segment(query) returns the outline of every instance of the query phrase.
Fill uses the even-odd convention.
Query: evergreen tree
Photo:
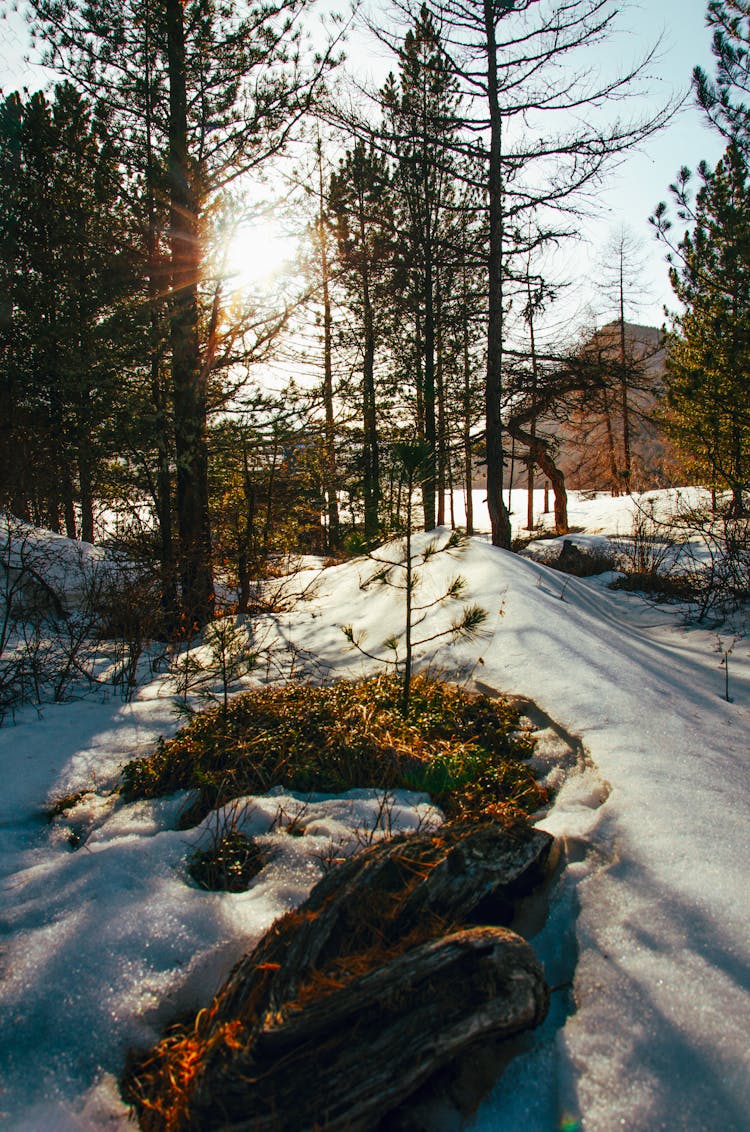
[[[716,77],[712,81],[702,68],[696,67],[693,73],[693,83],[699,104],[703,108],[713,125],[727,138],[747,152],[750,147],[750,108],[745,100],[750,94],[750,3],[746,0],[710,0],[707,12],[707,22],[712,31],[712,49],[716,62]]]
[[[400,252],[407,289],[400,303],[414,319],[416,367],[418,380],[419,434],[429,450],[422,482],[425,530],[444,521],[444,493],[439,491],[436,509],[436,485],[445,486],[444,399],[444,359],[439,348],[444,338],[441,318],[445,310],[444,270],[446,266],[448,227],[455,183],[453,148],[458,127],[456,80],[443,51],[437,26],[426,5],[422,6],[398,51],[399,77],[390,76],[380,95],[384,110],[383,141],[394,158],[393,198],[401,236]]]
[[[510,521],[503,497],[504,370],[507,358],[508,286],[514,275],[514,261],[528,253],[527,241],[520,235],[542,209],[547,217],[566,208],[574,195],[601,175],[611,157],[647,136],[667,120],[673,108],[663,108],[638,123],[602,121],[596,111],[615,98],[623,98],[649,62],[648,58],[619,74],[593,76],[590,67],[577,67],[583,50],[589,51],[612,31],[618,10],[600,0],[571,0],[540,4],[535,0],[443,0],[437,6],[444,54],[455,76],[462,99],[460,152],[468,159],[464,176],[482,194],[488,228],[485,264],[486,326],[485,422],[488,502],[493,544],[509,548],[511,539]],[[570,224],[563,219],[546,225],[546,241],[572,234]]]
[[[3,266],[5,325],[2,382],[11,413],[3,440],[6,467],[15,463],[12,449],[18,444],[24,457],[22,477],[3,482],[5,501],[21,513],[57,527],[62,514],[68,536],[77,537],[77,514],[81,514],[81,536],[93,541],[95,487],[105,462],[119,450],[121,413],[117,379],[127,360],[129,338],[122,332],[126,316],[122,306],[133,285],[134,263],[127,244],[128,213],[122,176],[105,119],[69,84],[59,85],[51,102],[39,92],[25,102],[16,94],[4,102],[0,140],[2,189],[1,224],[7,253]]]
[[[316,143],[317,177],[317,215],[314,226],[313,240],[317,257],[322,309],[323,337],[323,383],[322,394],[324,418],[323,467],[322,483],[326,506],[327,528],[327,546],[329,550],[336,550],[340,543],[340,521],[338,501],[339,477],[337,468],[333,365],[333,339],[331,247],[332,234],[326,199],[322,141],[318,132]]]
[[[379,533],[380,471],[380,445],[375,367],[378,342],[383,335],[384,303],[388,269],[393,257],[393,248],[389,201],[389,172],[385,160],[373,149],[358,141],[340,162],[338,171],[331,177],[329,206],[334,225],[339,264],[349,303],[356,319],[361,361],[361,408],[363,433],[362,470],[364,505],[364,530],[366,541],[374,541]]]
[[[734,516],[744,513],[743,493],[750,480],[750,191],[747,162],[739,147],[732,143],[713,172],[701,165],[701,185],[693,206],[688,198],[689,173],[685,169],[673,190],[681,216],[692,219],[693,227],[677,246],[670,272],[671,284],[685,311],[674,317],[667,364],[667,427],[674,440],[691,458],[705,482],[731,490]],[[666,237],[669,227],[664,204],[654,217],[660,233]]]
[[[150,187],[149,242],[154,253],[152,224],[157,220],[154,202],[160,195],[168,200],[169,351],[176,469],[180,588],[183,615],[190,625],[208,620],[214,599],[208,483],[208,431],[209,387],[220,355],[221,286],[206,287],[205,260],[209,220],[218,195],[241,174],[255,169],[284,146],[296,123],[310,108],[331,56],[327,51],[305,66],[297,22],[307,0],[282,0],[242,8],[217,0],[130,0],[118,5],[109,0],[78,0],[65,6],[54,0],[30,0],[36,29],[49,45],[49,60],[85,89],[105,94],[121,127],[127,158],[143,176],[157,178]]]

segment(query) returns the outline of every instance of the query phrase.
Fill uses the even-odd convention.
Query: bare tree
[[[506,307],[516,259],[528,253],[528,241],[522,236],[532,216],[544,216],[537,227],[547,242],[573,233],[570,216],[580,204],[580,192],[601,176],[619,155],[660,128],[676,109],[671,103],[636,121],[613,117],[613,106],[637,92],[655,55],[655,49],[620,73],[606,76],[594,73],[589,62],[592,50],[616,30],[617,8],[607,0],[443,0],[432,9],[447,59],[454,73],[463,102],[460,134],[449,145],[468,160],[463,174],[482,195],[488,221],[488,247],[485,261],[487,304],[487,349],[485,395],[488,495],[493,545],[510,546],[510,520],[503,499],[503,439],[504,365],[507,349]],[[407,0],[398,7],[413,20],[413,9]]]

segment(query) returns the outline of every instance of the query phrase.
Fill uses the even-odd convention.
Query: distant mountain
[[[591,388],[566,396],[547,414],[537,422],[537,434],[551,439],[555,461],[564,474],[568,488],[580,490],[608,490],[625,487],[625,423],[626,415],[631,467],[630,488],[636,490],[670,486],[680,478],[677,457],[658,424],[657,411],[663,392],[666,354],[662,331],[656,327],[632,323],[624,323],[624,351],[620,325],[618,321],[608,323],[591,334],[580,348],[580,353],[594,369],[601,366],[602,384],[592,380]],[[519,443],[514,461],[512,447],[506,458],[506,487],[512,470],[512,487],[524,487],[527,482],[525,448]],[[475,486],[484,486],[487,480],[481,467]],[[626,406],[619,371],[626,374]],[[537,470],[536,487],[543,486],[544,476]]]
[[[612,374],[601,394],[581,397],[569,421],[555,421],[560,465],[570,489],[610,489],[617,483],[624,487],[626,411],[631,465],[630,488],[638,490],[670,486],[677,475],[677,459],[657,420],[658,408],[663,393],[666,355],[662,331],[655,327],[631,323],[624,324],[624,351],[620,325],[619,321],[609,323],[595,332],[582,347],[582,353],[600,359],[603,371],[608,368]],[[623,387],[616,374],[621,363],[626,377],[627,411],[623,402]]]

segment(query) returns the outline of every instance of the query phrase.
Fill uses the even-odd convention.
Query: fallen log
[[[222,993],[222,1012],[231,1017],[243,1015],[243,1002],[250,994],[256,1009],[254,969],[279,962],[281,968],[268,985],[263,1010],[278,1012],[294,999],[307,971],[324,968],[335,960],[378,947],[386,950],[424,927],[426,937],[471,922],[473,912],[480,910],[474,921],[507,926],[512,921],[515,905],[541,881],[553,842],[550,835],[520,822],[509,827],[493,822],[476,823],[452,822],[430,833],[405,836],[378,843],[334,869],[318,883],[300,909],[279,921],[232,973]],[[435,921],[439,927],[429,932],[429,923]]]
[[[537,1024],[546,1012],[546,987],[530,947],[507,929],[516,904],[542,880],[553,838],[523,823],[449,823],[435,831],[378,843],[324,876],[301,907],[275,923],[249,955],[237,964],[210,1009],[201,1012],[193,1024],[168,1036],[131,1070],[124,1084],[125,1097],[135,1105],[145,1132],[230,1128],[266,1132],[272,1129],[369,1129],[440,1066],[485,1034],[510,1034]],[[462,926],[489,921],[500,926],[456,932]]]
[[[473,928],[417,947],[282,1021],[266,1020],[250,1050],[242,1050],[211,1079],[204,1078],[194,1096],[190,1112],[195,1128],[247,1132],[315,1132],[363,1132],[372,1128],[451,1058],[486,1036],[510,1036],[537,1025],[546,1015],[548,996],[543,974],[529,944],[505,928]]]

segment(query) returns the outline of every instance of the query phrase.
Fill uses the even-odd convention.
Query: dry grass
[[[450,816],[491,818],[512,832],[548,800],[526,763],[534,744],[519,723],[519,709],[502,699],[470,694],[452,684],[416,677],[407,716],[400,713],[401,681],[382,676],[361,682],[344,681],[322,688],[308,686],[265,688],[232,700],[226,713],[215,709],[200,713],[173,739],[161,743],[151,756],[126,767],[123,791],[128,800],[170,793],[178,789],[198,789],[198,798],[186,818],[197,822],[216,804],[281,785],[301,791],[340,791],[355,787],[406,788],[429,792]],[[346,905],[338,913],[335,953],[300,971],[292,993],[271,1007],[280,987],[286,987],[284,966],[291,941],[309,930],[335,897],[322,896],[279,919],[241,966],[250,963],[251,973],[239,995],[230,982],[208,1010],[201,1011],[193,1022],[174,1028],[147,1056],[132,1060],[123,1079],[123,1095],[136,1109],[144,1132],[193,1132],[197,1127],[191,1114],[202,1079],[241,1050],[243,1062],[252,1067],[255,1036],[264,1025],[334,994],[355,979],[457,926],[433,914],[411,920],[409,898],[445,855],[447,843],[439,830],[418,844],[407,839],[389,862],[386,887],[366,890],[366,900]]]
[[[512,805],[528,813],[538,809],[548,801],[526,764],[533,745],[529,735],[520,730],[518,710],[503,699],[471,694],[451,684],[420,677],[414,679],[408,714],[400,712],[401,682],[393,677],[381,676],[360,682],[341,681],[326,687],[296,686],[262,688],[232,699],[226,713],[216,708],[199,713],[173,739],[161,741],[151,756],[125,766],[122,791],[127,801],[169,794],[183,788],[198,791],[197,799],[183,817],[183,827],[196,824],[216,806],[243,795],[262,793],[277,785],[303,792],[339,792],[356,787],[403,788],[426,792],[451,815],[480,815],[489,807]]]

